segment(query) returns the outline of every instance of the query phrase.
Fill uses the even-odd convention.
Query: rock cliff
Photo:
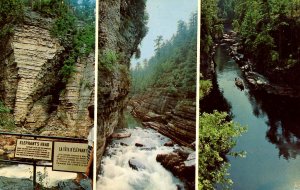
[[[93,103],[94,81],[94,56],[92,52],[88,57],[76,60],[76,71],[63,86],[58,73],[62,66],[66,51],[64,47],[60,44],[59,40],[50,35],[50,31],[54,20],[50,18],[46,18],[35,12],[26,10],[24,22],[13,27],[13,34],[5,37],[1,41],[0,66],[0,98],[13,112],[15,122],[18,127],[26,128],[29,133],[40,133],[67,136],[65,135],[75,136],[78,130],[83,130],[85,136],[86,127],[92,124],[88,116],[88,112],[87,107]]]
[[[130,59],[137,50],[137,47],[146,33],[145,25],[143,22],[145,5],[145,1],[123,0],[112,1],[108,0],[102,0],[99,4],[99,61],[100,59],[98,78],[98,121],[97,158],[100,160],[104,150],[106,140],[113,132],[115,128],[123,126],[123,112],[127,104],[127,95],[129,92],[130,81],[129,71]],[[100,162],[97,162],[97,169],[100,169]],[[108,56],[108,51],[110,54],[110,59]]]
[[[154,90],[150,90],[144,93],[145,94],[135,95],[130,101],[130,105],[133,107],[132,112],[134,116],[139,118],[143,121],[142,123],[144,126],[153,128],[157,130],[161,133],[169,137],[179,144],[190,147],[193,147],[192,143],[195,142],[196,136],[196,108],[195,99],[191,97],[191,98],[184,97],[183,95],[168,93],[161,89]]]

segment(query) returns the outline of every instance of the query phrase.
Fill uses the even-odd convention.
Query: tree
[[[158,50],[162,47],[161,46],[163,40],[163,36],[159,35],[160,36],[156,36],[158,37],[154,40],[155,44],[155,51],[157,54]]]
[[[140,93],[148,89],[155,88],[165,89],[167,92],[173,93],[178,90],[187,96],[195,97],[196,85],[197,50],[197,29],[197,25],[194,21],[187,23],[180,21],[178,23],[178,29],[171,39],[163,41],[162,36],[158,36],[155,42],[156,51],[155,55],[148,60],[143,60],[138,69],[131,70],[132,78],[132,88],[134,94]],[[196,19],[195,18],[196,13],[193,13],[190,20]]]
[[[12,28],[13,24],[22,22],[23,21],[24,13],[24,6],[21,0],[7,0],[3,1],[0,1],[0,37],[3,37],[12,33]]]
[[[225,189],[229,187],[233,182],[228,178],[228,174],[227,170],[230,165],[226,161],[226,155],[230,154],[238,156],[244,156],[244,153],[229,153],[231,149],[235,146],[236,142],[235,138],[241,135],[246,129],[238,124],[227,120],[227,113],[222,113],[215,111],[211,114],[204,113],[200,115],[199,142],[199,160],[198,164],[199,172],[199,181],[198,190],[214,190],[216,184],[222,185]]]

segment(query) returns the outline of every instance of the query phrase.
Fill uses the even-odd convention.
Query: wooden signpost
[[[23,158],[39,160],[44,160],[51,161],[52,159],[52,151],[53,145],[52,141],[31,140],[25,139],[17,139],[16,147],[15,152],[15,158]]]
[[[88,152],[88,144],[84,143],[79,143],[59,142],[54,142],[54,147],[53,166],[53,170],[56,171],[80,172],[85,172],[87,167],[88,161],[88,156],[87,158]]]
[[[35,190],[37,188],[36,179],[36,167],[39,166],[52,167],[52,169],[56,171],[73,172],[85,172],[88,162],[88,145],[86,139],[74,138],[67,137],[47,136],[24,134],[10,133],[4,132],[0,132],[0,135],[18,136],[21,138],[17,139],[15,151],[15,158],[23,158],[31,160],[31,162],[26,161],[6,160],[0,160],[1,162],[5,162],[21,164],[26,164],[33,165],[33,186]],[[38,164],[38,161],[48,161],[52,162],[52,165],[46,164]],[[46,139],[53,139],[51,140],[37,140],[37,138]],[[29,137],[34,138],[32,139],[27,139]]]

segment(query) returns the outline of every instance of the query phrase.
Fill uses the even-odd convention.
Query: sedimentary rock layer
[[[133,115],[139,118],[143,121],[144,126],[153,128],[157,130],[167,136],[171,138],[179,144],[191,147],[196,137],[196,107],[195,100],[191,99],[186,99],[180,96],[168,93],[164,93],[163,90],[150,91],[150,90],[143,94],[134,96],[130,101],[130,105],[133,107],[132,111]]]

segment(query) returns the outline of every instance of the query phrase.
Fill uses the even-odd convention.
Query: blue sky
[[[139,61],[141,61],[146,58],[147,59],[151,58],[154,54],[154,40],[158,37],[156,36],[162,35],[164,40],[171,39],[172,35],[176,33],[177,29],[177,23],[179,20],[188,21],[190,17],[191,13],[197,11],[197,0],[147,0],[146,10],[149,15],[148,25],[147,25],[149,29],[146,35],[141,44],[141,58],[137,60],[133,58],[131,63],[134,65]]]

